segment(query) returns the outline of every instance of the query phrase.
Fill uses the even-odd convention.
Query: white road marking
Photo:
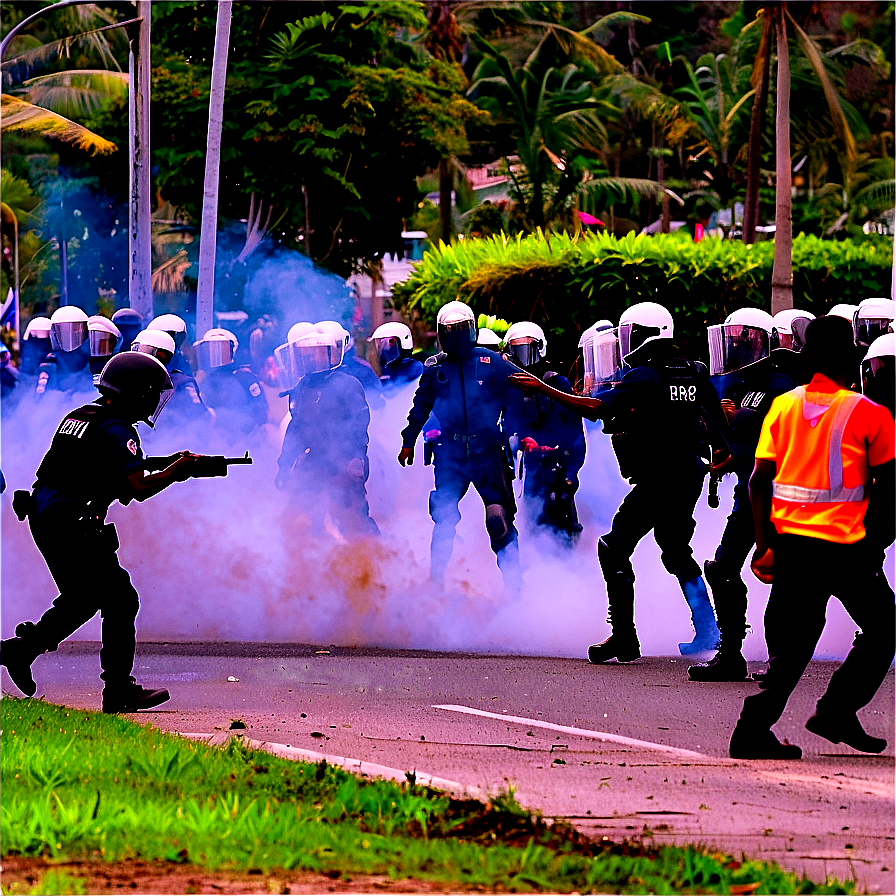
[[[700,753],[646,741],[626,737],[609,733],[556,724],[542,720],[498,714],[459,705],[434,705],[433,708],[479,716],[522,725],[550,730],[581,737],[616,743],[621,745],[666,753],[680,758],[709,761],[717,765],[720,761],[718,757],[713,757]],[[723,764],[731,761],[722,759]]]

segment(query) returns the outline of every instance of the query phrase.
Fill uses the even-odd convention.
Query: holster
[[[16,490],[13,495],[12,506],[16,516],[19,521],[24,521],[30,514],[34,507],[34,500],[30,491],[24,490]]]

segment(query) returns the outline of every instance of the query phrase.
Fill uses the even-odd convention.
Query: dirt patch
[[[99,894],[128,892],[134,894],[267,894],[392,893],[439,894],[446,893],[482,893],[483,887],[467,888],[453,884],[425,881],[411,878],[394,879],[386,875],[355,875],[347,877],[301,872],[288,872],[265,874],[214,872],[174,863],[128,862],[52,862],[35,858],[6,857],[2,864],[2,881],[5,892],[22,893],[33,887],[50,871],[85,880],[88,894]]]

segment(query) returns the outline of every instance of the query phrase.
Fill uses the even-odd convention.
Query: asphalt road
[[[686,660],[652,656],[634,664],[594,667],[579,659],[434,653],[275,644],[139,644],[136,674],[143,684],[169,687],[172,701],[138,717],[163,729],[224,740],[236,719],[246,725],[245,736],[272,745],[271,749],[296,758],[323,756],[366,774],[402,776],[408,771],[454,791],[484,795],[512,787],[519,801],[547,816],[566,818],[593,836],[653,838],[657,842],[702,843],[731,854],[771,860],[818,881],[828,876],[855,879],[860,892],[896,893],[894,878],[894,672],[861,717],[868,732],[891,741],[884,755],[868,756],[821,739],[803,728],[837,663],[813,661],[775,732],[803,748],[804,759],[796,762],[739,762],[727,758],[728,740],[745,695],[755,691],[754,683],[697,684],[686,681]],[[96,710],[101,705],[97,644],[70,641],[34,665],[39,691],[49,701]],[[4,670],[4,690],[15,694]]]

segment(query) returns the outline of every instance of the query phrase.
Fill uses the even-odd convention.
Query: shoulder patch
[[[490,358],[487,356],[483,355],[482,357],[481,355],[479,360],[483,363],[488,364],[490,364]]]
[[[257,382],[253,382],[249,387],[248,391],[252,397],[258,397],[261,393],[261,387]]]
[[[129,451],[135,456],[136,456],[138,448],[135,440],[129,439],[126,445]]]

